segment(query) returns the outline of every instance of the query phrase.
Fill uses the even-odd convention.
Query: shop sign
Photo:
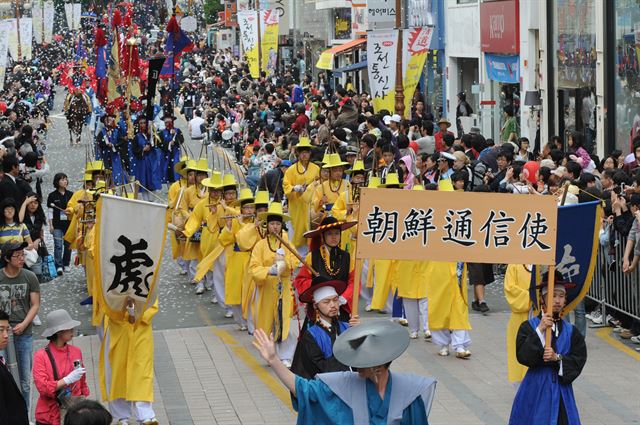
[[[396,0],[368,0],[367,5],[367,12],[369,28],[370,30],[379,29],[390,29],[395,27],[396,15]]]
[[[489,79],[495,81],[503,83],[518,84],[520,79],[519,64],[519,55],[499,55],[486,53],[485,58],[486,68]]]
[[[519,53],[519,31],[518,0],[501,0],[499,1],[489,1],[481,3],[480,10],[481,50],[484,52],[510,54]]]

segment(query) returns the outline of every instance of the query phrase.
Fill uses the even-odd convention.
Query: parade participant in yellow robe
[[[283,221],[289,221],[290,217],[282,213],[282,207],[280,203],[272,202],[267,212],[259,214],[258,220],[267,220],[268,237],[257,242],[253,250],[249,264],[249,272],[255,281],[257,288],[257,314],[255,318],[255,326],[268,334],[273,333],[277,343],[277,349],[280,359],[290,367],[296,345],[296,338],[292,335],[290,324],[294,306],[294,299],[291,282],[291,275],[298,265],[298,261],[296,257],[284,248],[274,234],[280,235],[283,240],[288,241],[286,234],[282,232]]]
[[[224,204],[222,202],[222,178],[221,174],[217,172],[213,172],[211,178],[204,179],[201,183],[208,191],[208,196],[198,202],[191,213],[185,226],[185,230],[181,232],[185,237],[190,238],[199,231],[200,237],[198,259],[191,263],[195,263],[194,269],[197,269],[197,264],[210,253],[218,244],[218,237],[221,229],[224,224],[221,218],[226,215]],[[202,294],[205,290],[204,281],[199,281],[196,286],[196,294]]]
[[[269,191],[258,191],[254,202],[256,218],[254,223],[246,224],[240,228],[236,235],[236,242],[241,252],[245,251],[251,254],[256,243],[261,240],[266,236],[266,222],[257,218],[260,213],[268,212],[269,196]],[[247,323],[248,332],[252,334],[255,328],[254,319],[257,313],[256,286],[255,281],[250,273],[246,272],[242,284],[242,294],[241,298],[242,306],[242,317]]]
[[[301,137],[295,148],[298,160],[290,167],[286,171],[283,178],[283,189],[288,202],[288,211],[292,220],[293,233],[292,242],[294,247],[302,247],[306,246],[306,240],[303,235],[309,228],[309,206],[308,202],[304,202],[303,196],[308,186],[318,178],[320,168],[315,164],[310,162],[311,152],[312,147],[309,138],[305,137]]]
[[[325,214],[330,215],[333,206],[341,193],[349,189],[350,185],[347,181],[343,179],[344,167],[349,164],[341,160],[340,156],[336,153],[329,154],[328,161],[322,168],[329,170],[329,180],[322,182],[320,187],[315,190],[311,203],[311,206],[316,213],[325,212]]]
[[[224,271],[224,302],[229,307],[236,322],[240,327],[240,330],[247,330],[246,321],[242,315],[242,291],[251,252],[241,250],[236,240],[236,236],[242,227],[246,225],[252,226],[255,218],[255,211],[254,198],[251,190],[247,188],[242,188],[240,194],[239,199],[232,204],[233,207],[240,207],[240,214],[232,218],[227,218],[223,229],[219,237],[219,242],[221,246],[225,247],[226,255],[226,267]]]
[[[398,281],[399,261],[395,260],[374,260],[375,273],[374,276],[374,289],[371,304],[371,309],[375,310],[388,311],[392,310],[392,304],[398,285]],[[405,185],[399,182],[397,173],[388,172],[385,184],[381,184],[377,187],[384,189],[399,189],[404,187]],[[404,318],[398,317],[400,319],[404,322]],[[380,196],[384,196],[381,192]]]
[[[88,199],[85,191],[94,188],[96,180],[104,180],[107,172],[104,168],[103,161],[91,161],[86,163],[82,181],[83,183],[83,188],[73,193],[73,194],[67,205],[66,211],[70,220],[70,224],[68,229],[64,236],[64,240],[70,244],[70,249],[77,249],[76,243],[77,235],[78,223],[81,218],[78,214],[76,214],[79,201]]]
[[[371,304],[373,294],[375,267],[375,260],[366,259],[363,261],[362,280],[364,283],[361,288],[360,296],[365,306],[365,311],[372,311]],[[380,177],[375,176],[369,176],[367,184],[367,188],[377,188],[381,183]]]
[[[441,262],[429,261],[426,273],[427,279],[429,304],[428,319],[433,341],[440,348],[439,355],[444,356],[449,356],[449,344],[455,349],[457,358],[468,359],[472,353],[467,349],[471,342],[469,331],[471,327],[469,320],[466,271],[459,279],[457,272],[457,262]]]
[[[188,217],[176,217],[176,208],[179,200],[181,202],[187,187],[195,184],[195,174],[192,174],[192,179],[190,184],[188,178],[188,171],[185,169],[188,158],[184,155],[179,162],[174,167],[175,172],[179,174],[181,178],[172,183],[169,187],[168,194],[167,223],[173,223],[177,227],[185,222]],[[181,268],[181,274],[185,276],[188,272],[188,264],[182,259],[182,253],[185,244],[184,241],[178,241],[175,236],[175,232],[170,232],[170,236],[172,252],[172,257],[178,264]]]
[[[354,167],[344,172],[351,175],[350,182],[350,190],[343,191],[334,204],[331,211],[333,216],[341,221],[358,221],[359,191],[364,184],[368,170],[364,168],[364,162],[361,160],[356,160]],[[344,231],[342,235],[341,248],[349,252],[351,259],[351,269],[355,264],[355,258],[357,234],[357,225]]]
[[[507,268],[504,280],[504,291],[506,299],[510,306],[511,312],[506,331],[508,371],[508,381],[514,383],[518,383],[522,381],[526,373],[528,368],[518,362],[516,355],[516,339],[519,328],[522,323],[529,319],[529,314],[532,307],[529,290],[531,279],[531,270],[529,266],[518,264],[510,264]]]
[[[154,344],[152,324],[152,320],[158,310],[158,305],[157,301],[143,312],[140,320],[136,321],[134,308],[131,299],[131,304],[125,304],[120,317],[109,317],[105,322],[105,336],[102,342],[99,367],[100,373],[100,382],[104,401],[108,401],[111,414],[118,423],[131,423],[132,410],[139,423],[151,425],[158,424],[152,406],[154,399],[153,387],[154,371]]]
[[[186,225],[196,206],[200,201],[207,198],[207,188],[202,185],[202,181],[206,179],[211,171],[207,166],[206,158],[201,160],[187,160],[184,170],[188,175],[195,172],[195,184],[187,187],[184,192],[181,201],[177,207],[176,214],[182,217],[187,217]],[[185,242],[184,248],[182,252],[182,257],[184,261],[188,263],[188,277],[192,283],[197,283],[194,279],[196,272],[197,265],[201,258],[200,242],[202,222],[200,222],[195,230],[190,235]],[[181,239],[184,235],[181,228],[180,231],[176,231],[176,237]],[[197,233],[196,237],[190,238]]]

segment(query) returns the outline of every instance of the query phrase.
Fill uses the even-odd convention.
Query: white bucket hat
[[[49,312],[46,320],[47,324],[47,328],[43,332],[41,337],[47,338],[52,336],[57,333],[57,332],[76,328],[81,324],[79,321],[73,320],[67,311],[62,309]]]

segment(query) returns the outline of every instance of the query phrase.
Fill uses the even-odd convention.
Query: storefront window
[[[614,5],[615,15],[615,26],[616,68],[615,72],[616,136],[615,147],[625,152],[629,151],[631,143],[634,137],[640,135],[640,8],[636,0],[616,0]]]
[[[442,64],[444,54],[444,50],[429,50],[427,56],[424,67],[423,75],[424,79],[424,88],[423,92],[426,111],[432,114],[436,120],[443,116],[443,90],[444,86],[443,77],[443,68]]]
[[[351,8],[335,8],[335,39],[340,40],[347,40],[351,39]]]
[[[595,94],[596,52],[595,0],[556,0],[554,27],[556,53],[554,57],[554,67],[557,71],[558,102],[559,120],[559,134],[565,137],[571,132],[577,131],[584,134],[585,146],[588,150],[593,150],[595,146],[596,124],[596,98]]]

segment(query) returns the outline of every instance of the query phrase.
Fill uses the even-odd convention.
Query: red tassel
[[[123,22],[124,27],[129,29],[132,25],[132,20],[133,12],[132,7],[130,3],[128,3]]]
[[[107,42],[104,31],[101,27],[97,27],[95,35],[94,47],[101,47],[107,45]]]
[[[113,29],[115,29],[120,26],[122,25],[122,17],[121,13],[119,9],[116,9],[113,15],[112,24]]]
[[[166,30],[168,33],[178,33],[180,30],[180,28],[175,16],[175,15],[170,18],[170,19],[167,25]]]

